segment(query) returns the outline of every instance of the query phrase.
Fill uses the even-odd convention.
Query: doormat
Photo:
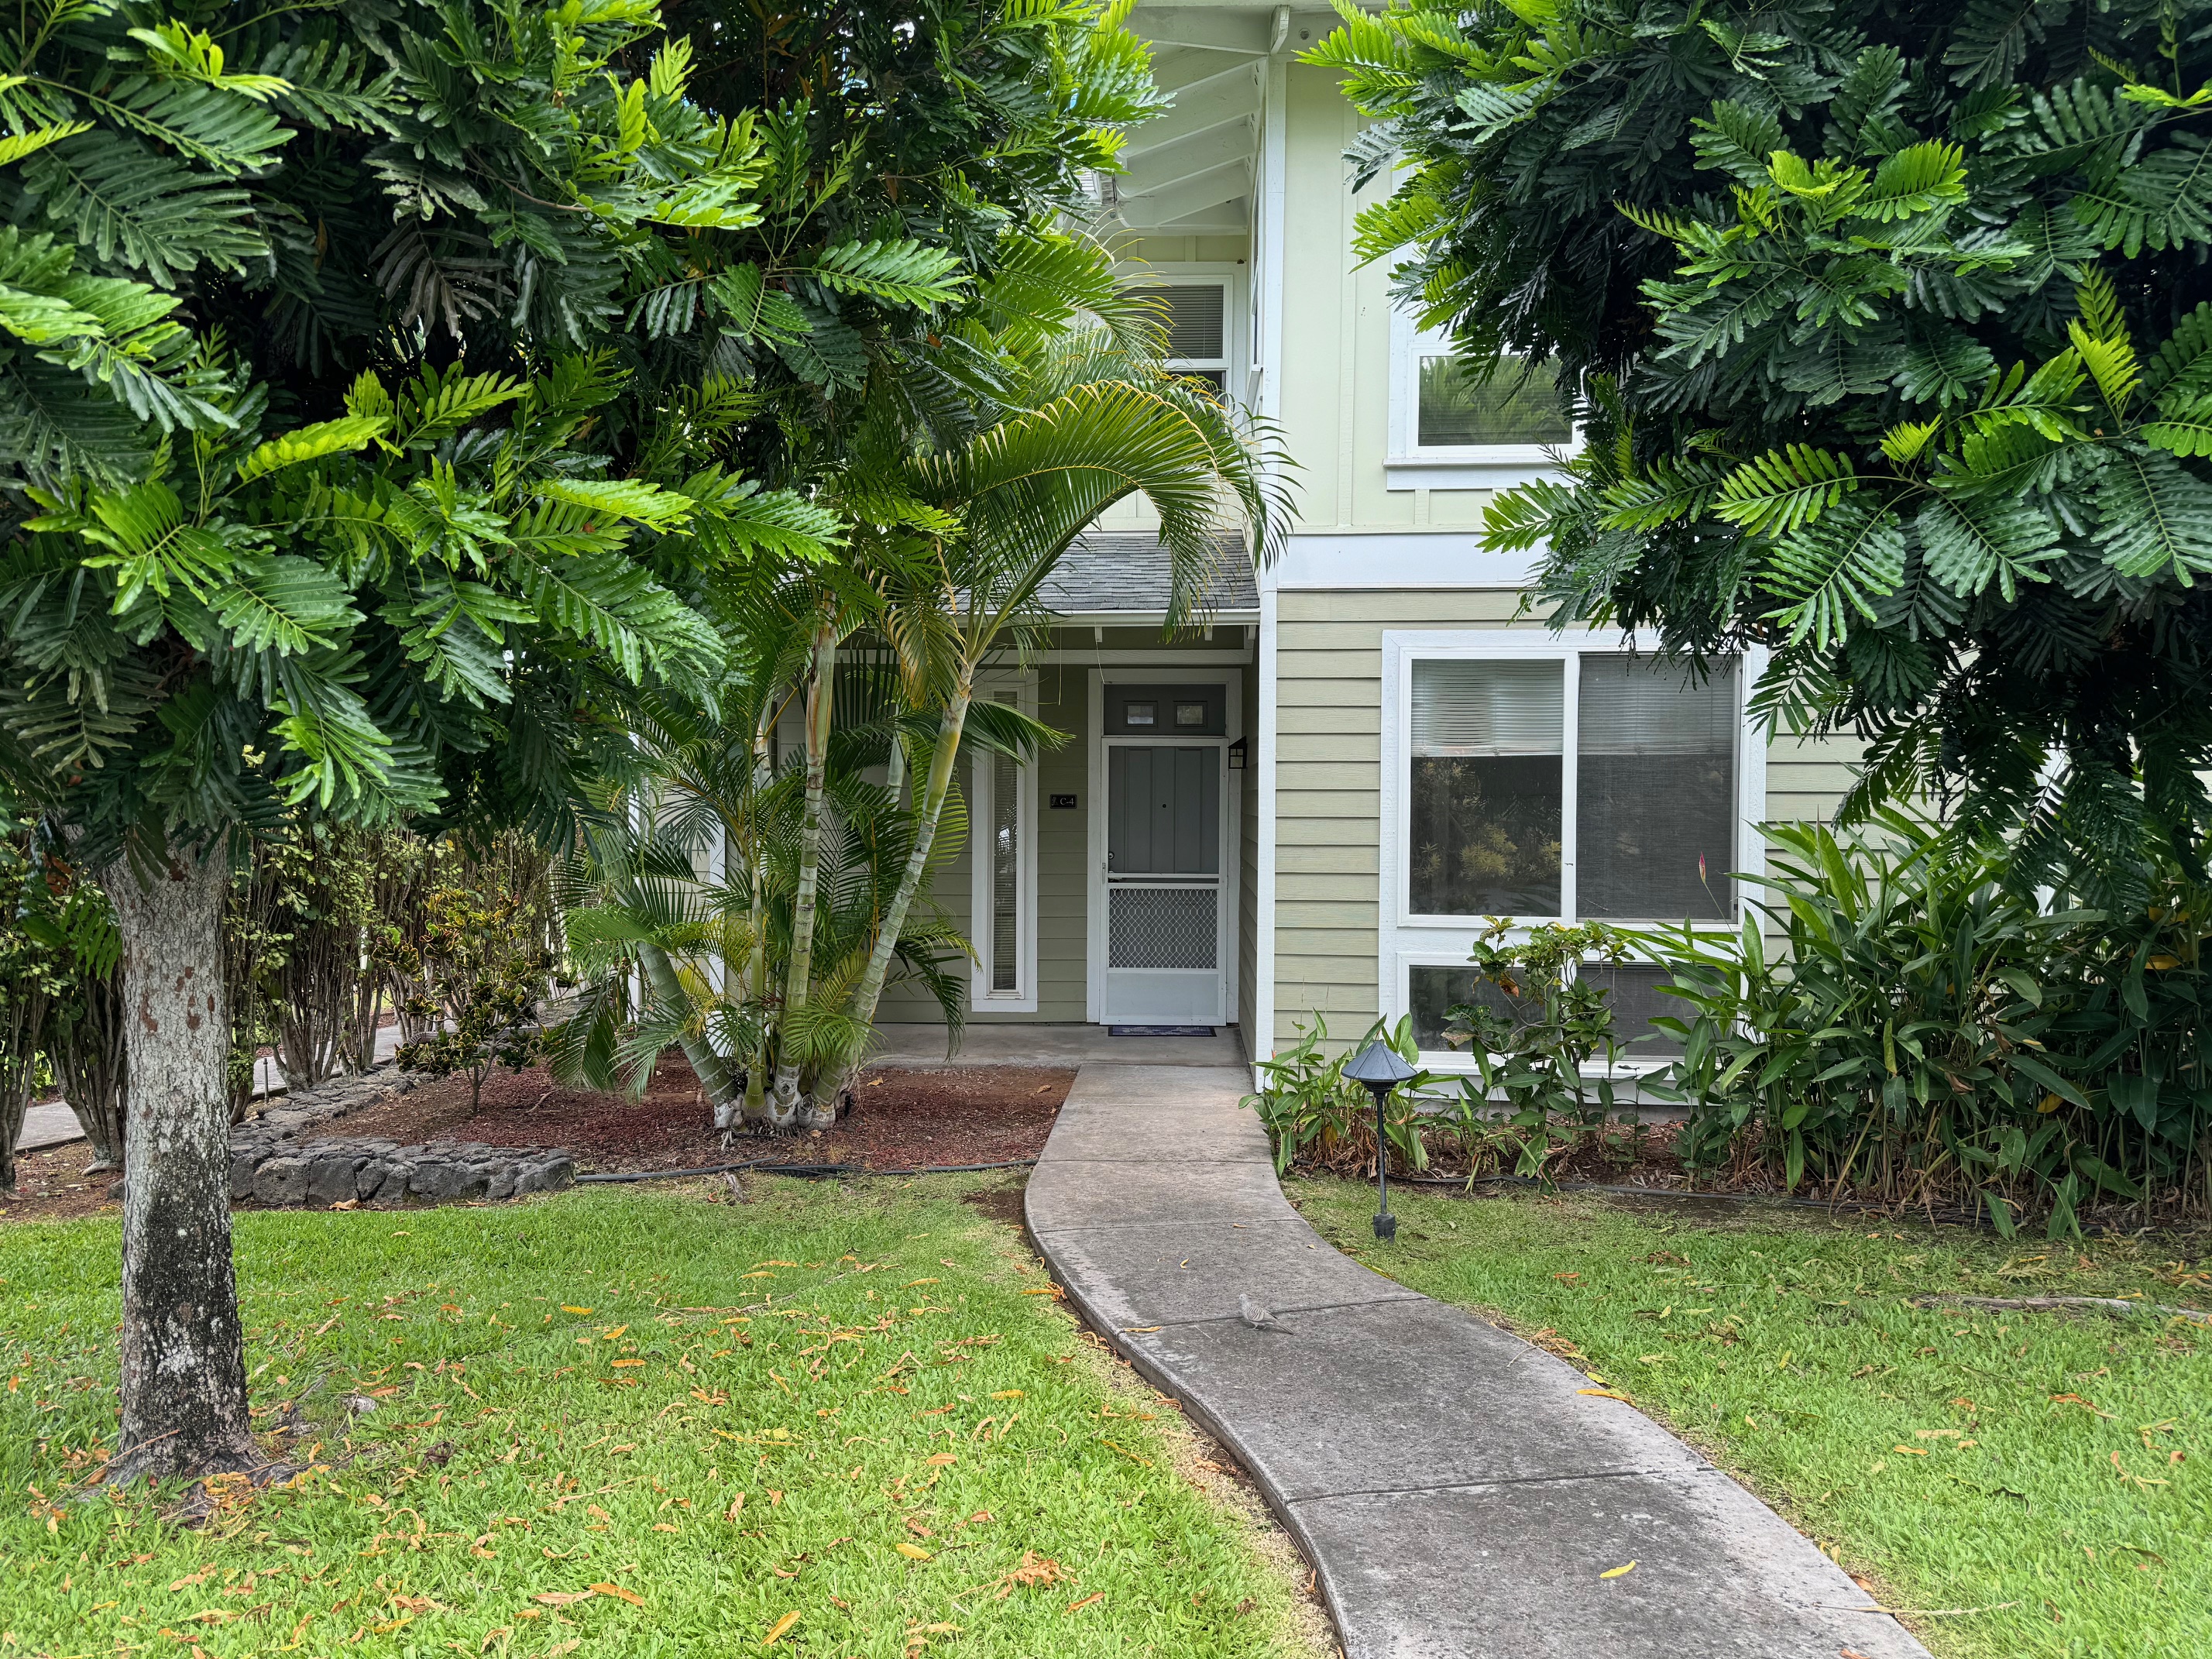
[[[1215,1035],[1215,1028],[1209,1025],[1110,1025],[1109,1036],[1149,1037],[1184,1036],[1210,1037]]]

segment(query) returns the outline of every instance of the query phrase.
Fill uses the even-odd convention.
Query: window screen
[[[1560,662],[1477,662],[1419,659],[1413,664],[1409,895],[1412,910],[1424,915],[1560,915],[1560,842],[1563,799],[1564,666]]]
[[[1224,289],[1218,284],[1176,284],[1139,289],[1138,298],[1164,307],[1168,336],[1167,356],[1172,361],[1216,363],[1225,362]]]
[[[1572,438],[1567,402],[1557,383],[1557,368],[1547,364],[1525,374],[1520,364],[1508,361],[1484,382],[1449,355],[1425,355],[1419,358],[1416,443],[1422,447],[1565,444]]]
[[[1728,873],[1735,863],[1735,743],[1738,722],[1735,665],[1719,665],[1700,683],[1680,666],[1624,655],[1589,655],[1581,658],[1576,865],[1577,912],[1594,920],[1724,920],[1733,913],[1733,893]]]
[[[1630,963],[1616,964],[1583,964],[1577,970],[1578,978],[1594,981],[1608,991],[1619,1060],[1680,1058],[1684,1051],[1680,1038],[1652,1024],[1655,1017],[1664,1016],[1686,1020],[1693,1012],[1690,1003],[1662,989],[1668,981],[1664,969],[1656,964]]]

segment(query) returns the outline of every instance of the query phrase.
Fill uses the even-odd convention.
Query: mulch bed
[[[118,1176],[111,1170],[88,1176],[82,1173],[92,1156],[88,1143],[80,1140],[16,1155],[18,1188],[13,1194],[0,1190],[0,1224],[18,1221],[58,1221],[104,1213],[120,1214],[121,1204],[107,1196]]]
[[[466,1079],[446,1079],[332,1122],[329,1133],[402,1141],[459,1140],[513,1147],[560,1147],[574,1152],[580,1170],[607,1172],[671,1170],[763,1158],[799,1164],[854,1164],[873,1169],[1000,1163],[1037,1157],[1073,1080],[1073,1069],[1012,1066],[869,1068],[855,1079],[855,1107],[830,1130],[805,1135],[740,1136],[725,1150],[687,1063],[674,1056],[658,1066],[643,1101],[559,1088],[540,1070],[495,1072],[483,1084],[480,1105],[471,1112]],[[66,1219],[121,1211],[108,1194],[113,1175],[82,1176],[89,1149],[81,1141],[20,1155],[18,1192],[0,1196],[0,1222]]]
[[[1073,1069],[1007,1066],[870,1068],[855,1079],[854,1108],[831,1129],[803,1135],[741,1135],[726,1150],[690,1067],[680,1057],[668,1057],[657,1066],[643,1100],[562,1089],[539,1070],[495,1073],[483,1085],[480,1105],[472,1112],[465,1079],[446,1079],[339,1121],[332,1133],[413,1142],[436,1139],[471,1141],[504,1146],[568,1148],[583,1170],[609,1172],[688,1168],[762,1158],[805,1164],[847,1163],[878,1169],[1005,1162],[1036,1157],[1074,1079]]]

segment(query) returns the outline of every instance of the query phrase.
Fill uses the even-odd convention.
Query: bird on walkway
[[[1251,1328],[1259,1330],[1286,1333],[1291,1328],[1281,1322],[1267,1307],[1247,1292],[1240,1294],[1239,1311],[1242,1321]]]

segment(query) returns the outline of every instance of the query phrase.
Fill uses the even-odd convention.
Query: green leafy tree
[[[750,221],[761,165],[750,123],[708,115],[685,96],[689,46],[653,47],[651,6],[608,0],[591,6],[198,7],[187,22],[101,3],[30,8],[1,27],[0,168],[0,481],[18,504],[0,554],[0,789],[100,871],[123,942],[133,1121],[124,1223],[122,1424],[114,1479],[255,1467],[231,1267],[222,1078],[228,1023],[215,963],[228,843],[296,812],[375,824],[410,812],[562,825],[609,727],[580,716],[598,679],[710,674],[720,644],[677,592],[769,526],[787,543],[808,510],[733,477],[724,453],[749,406],[720,381],[655,400],[651,424],[613,429],[629,374],[605,346],[626,287],[664,246]]]
[[[2212,293],[2204,253],[2212,235],[2212,45],[2201,5],[1811,5],[1688,10],[1636,0],[1557,0],[1446,7],[1419,0],[1347,21],[1310,58],[1343,70],[1353,103],[1378,119],[1355,150],[1365,176],[1399,157],[1402,182],[1360,220],[1359,251],[1376,259],[1411,246],[1395,289],[1480,373],[1550,364],[1581,391],[1586,446],[1562,478],[1508,494],[1489,509],[1492,548],[1545,548],[1542,592],[1558,620],[1615,623],[1691,658],[1760,644],[1774,652],[1762,707],[1802,727],[1863,737],[1869,765],[1850,811],[1929,788],[1954,791],[1967,823],[2021,831],[2018,880],[2071,866],[2079,882],[2141,896],[2140,835],[2147,821],[2190,857],[2212,819],[2202,775],[2212,756]]]
[[[556,963],[550,945],[551,925],[540,860],[537,879],[488,885],[451,878],[434,885],[426,900],[420,936],[401,940],[394,951],[401,972],[420,987],[406,1010],[428,1034],[401,1047],[396,1057],[399,1065],[440,1079],[459,1073],[469,1079],[472,1112],[480,1103],[483,1082],[495,1063],[519,1072],[538,1058],[537,1008],[548,989]]]

